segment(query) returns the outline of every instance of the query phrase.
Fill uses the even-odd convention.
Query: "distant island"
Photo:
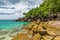
[[[16,22],[19,21],[24,21],[24,18],[17,18],[19,19],[15,20]]]

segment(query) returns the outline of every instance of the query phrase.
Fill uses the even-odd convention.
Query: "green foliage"
[[[29,12],[25,13],[26,17],[29,18],[34,18],[32,19],[37,18],[42,18],[46,17],[50,14],[55,14],[60,13],[60,0],[44,0],[44,1],[39,7],[31,9]]]

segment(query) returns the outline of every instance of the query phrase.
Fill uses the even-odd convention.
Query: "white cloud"
[[[41,2],[42,4],[42,1],[40,0],[19,0],[21,1],[15,4],[12,3],[8,0],[3,1],[5,0],[2,1],[7,5],[1,5],[1,6],[9,8],[8,9],[0,8],[0,13],[3,13],[1,12],[6,13],[15,13],[12,15],[0,15],[0,19],[16,19],[20,17],[21,17],[25,16],[21,13],[26,12],[27,12],[27,11],[40,5]],[[13,7],[15,9],[9,9],[12,8]]]

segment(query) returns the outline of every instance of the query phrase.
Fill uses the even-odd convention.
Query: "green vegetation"
[[[44,1],[39,7],[31,9],[30,11],[29,9],[29,12],[23,14],[27,15],[25,17],[29,19],[35,19],[33,20],[38,19],[42,20],[43,18],[43,20],[48,18],[50,16],[48,15],[52,16],[50,14],[58,16],[56,15],[60,14],[60,0],[44,0]]]

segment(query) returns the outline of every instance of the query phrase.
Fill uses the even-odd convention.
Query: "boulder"
[[[33,22],[32,24],[26,25],[24,28],[24,29],[31,30],[32,28],[35,24]]]
[[[30,24],[26,26],[25,25],[24,29],[28,29],[28,30],[32,28],[32,25]]]
[[[44,27],[43,29],[43,24],[41,22],[38,26],[38,31],[45,31]]]
[[[27,33],[27,37],[32,38],[33,36],[33,31],[31,30],[30,29]]]
[[[54,31],[47,30],[47,32],[48,34],[53,36],[57,36],[55,32],[54,34]]]
[[[60,40],[60,36],[58,36],[53,39],[54,40]]]
[[[41,22],[38,26],[38,29],[37,29],[39,33],[44,34],[46,34],[47,33],[45,29],[44,28],[43,24]]]
[[[40,39],[43,40],[45,39]]]
[[[41,40],[41,36],[38,32],[37,34],[34,34],[33,39],[34,40]]]
[[[17,36],[12,39],[13,40],[30,40],[32,39],[28,38],[26,34],[22,33],[23,34],[18,34]]]
[[[35,24],[32,29],[32,31],[37,32],[38,26],[39,25]]]
[[[46,29],[48,34],[50,35],[59,36],[60,34],[60,21],[50,21],[48,24],[47,29]]]
[[[8,33],[10,31],[4,30],[0,30],[0,35],[4,35]]]
[[[44,40],[51,40],[55,37],[53,36],[46,35],[42,37],[43,39]]]

